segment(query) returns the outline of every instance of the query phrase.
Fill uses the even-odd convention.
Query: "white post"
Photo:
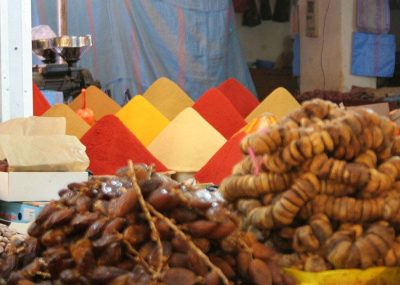
[[[32,57],[31,34],[31,0],[0,0],[0,121],[5,121],[14,118],[31,116],[33,112],[32,79]]]

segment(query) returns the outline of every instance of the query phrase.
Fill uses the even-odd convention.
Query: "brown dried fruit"
[[[255,259],[251,261],[249,268],[249,274],[250,278],[255,285],[272,285],[272,279],[271,274],[269,268],[262,260],[258,259]]]
[[[61,280],[63,284],[70,285],[79,284],[80,274],[78,270],[74,269],[66,269],[60,273],[60,280]]]
[[[40,224],[46,220],[49,216],[59,209],[60,209],[60,207],[57,202],[53,201],[49,203],[40,211],[35,221],[35,223]]]
[[[93,208],[94,210],[104,215],[108,215],[109,201],[103,200],[98,200],[94,203]]]
[[[205,253],[209,252],[210,248],[211,245],[209,240],[205,238],[195,238],[191,240],[194,242],[193,243],[203,252]]]
[[[179,201],[176,196],[173,195],[166,190],[166,189],[162,188],[152,192],[147,199],[147,200],[156,210],[160,211],[164,211],[170,209],[172,209],[178,205]]]
[[[83,213],[90,210],[91,204],[92,204],[92,200],[87,196],[80,196],[76,201],[76,208],[77,212],[82,213]]]
[[[197,218],[198,220],[198,216],[193,210],[185,208],[176,208],[172,210],[170,215],[172,219],[179,223],[187,223],[195,221]]]
[[[167,240],[171,239],[174,234],[172,230],[165,221],[159,220],[160,219],[156,220],[155,225],[156,228],[159,233],[160,237],[164,240],[167,239]]]
[[[197,275],[205,277],[208,271],[208,267],[204,259],[200,258],[197,253],[190,249],[187,255],[188,259],[187,267]]]
[[[248,277],[249,271],[249,267],[252,260],[252,255],[249,253],[244,251],[240,251],[242,252],[239,252],[236,259],[237,259],[237,263],[239,271],[239,274],[243,277]]]
[[[107,266],[97,266],[92,272],[91,277],[92,275],[92,280],[97,284],[104,284],[118,277],[127,273],[126,271],[121,269],[117,267]]]
[[[87,212],[85,213],[77,214],[71,221],[70,225],[75,228],[78,229],[84,229],[88,227],[98,220],[99,216],[99,213],[94,212]]]
[[[168,285],[192,285],[196,284],[196,275],[191,271],[187,269],[183,268],[171,268],[167,270],[166,271],[162,278],[163,283],[164,282]]]
[[[92,242],[92,246],[97,250],[101,250],[113,243],[116,242],[117,242],[121,239],[116,235],[110,234],[109,235],[105,235],[98,239]]]
[[[44,246],[49,247],[54,246],[60,244],[64,242],[66,238],[64,231],[60,228],[56,229],[54,229],[46,231],[42,236],[40,240],[41,240],[41,242]]]
[[[187,266],[188,262],[188,255],[183,253],[173,253],[170,258],[169,262],[169,266],[172,267],[183,267]]]
[[[115,242],[106,247],[104,251],[102,251],[101,255],[98,259],[98,265],[114,265],[120,262],[123,256],[122,247],[120,243],[119,242]]]
[[[221,239],[227,236],[233,232],[237,227],[232,221],[228,220],[226,222],[220,223],[219,224],[217,228],[208,235],[209,238],[212,239]]]
[[[116,218],[115,218],[108,223],[105,227],[103,231],[103,235],[104,233],[105,235],[114,233],[119,232],[122,230],[126,222],[127,221],[123,218],[120,217]]]
[[[109,218],[105,217],[103,218],[102,218],[93,223],[88,229],[86,233],[86,236],[91,239],[98,237],[105,227],[109,221]]]
[[[93,255],[91,242],[87,239],[82,239],[71,245],[70,248],[71,255],[74,261],[77,265],[78,266],[78,270],[82,273],[88,270],[90,270],[94,268],[95,260]]]
[[[189,250],[189,247],[186,241],[182,239],[179,235],[175,235],[173,239],[171,241],[172,246],[175,251],[185,253]]]
[[[276,253],[273,249],[262,244],[257,242],[252,245],[252,249],[254,257],[257,258],[267,261],[273,258],[276,258]]]
[[[129,242],[130,244],[134,246],[143,242],[148,238],[148,227],[142,224],[138,224],[140,225],[132,225],[128,227],[124,230],[123,236],[125,241]]]
[[[47,219],[42,223],[43,228],[48,229],[55,227],[55,226],[63,224],[69,222],[73,217],[75,212],[73,208],[64,208],[56,211],[49,215]]]
[[[119,197],[111,201],[108,208],[109,214],[112,217],[122,217],[129,213],[129,212],[133,210],[136,205],[137,199],[138,199],[137,194],[133,189],[129,189]]]
[[[218,224],[215,222],[210,221],[206,220],[199,220],[188,224],[189,230],[192,235],[196,237],[201,237],[208,236],[208,234],[217,228]]]
[[[205,285],[220,285],[221,283],[221,282],[220,278],[216,272],[217,271],[212,271],[206,275],[205,281]]]
[[[236,275],[230,264],[222,258],[214,255],[210,255],[209,257],[211,262],[216,266],[220,268],[224,274],[228,279],[233,279],[235,276]]]

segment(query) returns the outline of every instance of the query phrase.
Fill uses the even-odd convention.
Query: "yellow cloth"
[[[94,112],[94,117],[96,121],[100,120],[104,116],[117,113],[121,108],[118,104],[107,95],[98,88],[94,86],[91,86],[86,89],[86,106]],[[69,107],[75,111],[82,108],[82,96],[81,94],[75,98],[70,104],[69,102]]]
[[[64,104],[56,104],[42,115],[44,117],[64,117],[66,120],[66,135],[71,135],[80,138],[89,130],[90,126],[80,117],[68,106]]]
[[[194,172],[200,170],[208,161],[225,143],[226,139],[192,108],[186,108],[160,133],[148,147],[151,153],[155,156],[165,165],[171,170],[183,172]]]
[[[281,87],[276,89],[261,102],[246,118],[246,122],[250,122],[250,121],[266,112],[274,114],[279,119],[300,108],[301,105],[297,102],[295,98],[284,88]]]
[[[143,96],[151,103],[166,117],[170,120],[172,120],[183,110],[188,107],[191,107],[194,103],[190,97],[174,82],[164,77],[162,77],[154,82],[146,91]]]
[[[348,270],[333,270],[321,272],[319,273],[305,272],[292,269],[286,269],[285,271],[295,278],[299,285],[384,285],[396,285],[400,284],[400,268],[396,267],[395,268],[379,267],[363,270],[352,269]]]
[[[149,145],[158,134],[169,124],[169,120],[141,95],[137,95],[128,102],[120,111],[115,114],[124,124],[145,146]]]

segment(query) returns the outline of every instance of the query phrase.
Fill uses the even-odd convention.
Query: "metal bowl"
[[[52,39],[39,39],[35,40],[32,40],[32,51],[45,63],[54,63],[56,60],[56,53],[53,49],[53,43]]]
[[[90,34],[85,36],[65,36],[57,37],[52,39],[52,47],[65,61],[69,63],[73,63],[78,62],[80,58],[92,45],[92,38]]]

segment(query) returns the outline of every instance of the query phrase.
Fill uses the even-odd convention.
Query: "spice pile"
[[[232,176],[223,181],[220,189],[222,194],[244,218],[244,225],[247,229],[258,233],[259,237],[269,241],[280,252],[288,255],[281,255],[280,264],[310,271],[320,271],[335,268],[365,268],[382,265],[391,266],[400,266],[400,161],[399,152],[400,140],[395,137],[397,127],[387,119],[365,110],[347,111],[340,109],[334,104],[319,100],[313,100],[303,104],[302,108],[283,118],[275,125],[262,132],[250,135],[242,141],[241,147],[246,156],[234,169]]]
[[[196,190],[192,186],[179,184],[168,177],[153,172],[153,168],[143,165],[130,166],[119,171],[118,177],[94,178],[87,182],[70,184],[68,188],[60,191],[60,199],[49,203],[42,211],[28,231],[30,235],[27,239],[23,247],[14,247],[13,252],[0,262],[0,275],[9,284],[29,284],[48,280],[58,284],[172,284],[176,285],[205,284],[294,284],[290,277],[282,274],[276,262],[276,253],[271,249],[258,242],[252,234],[242,232],[237,229],[238,219],[224,207],[218,194],[204,189]],[[17,283],[23,280],[27,283]]]

